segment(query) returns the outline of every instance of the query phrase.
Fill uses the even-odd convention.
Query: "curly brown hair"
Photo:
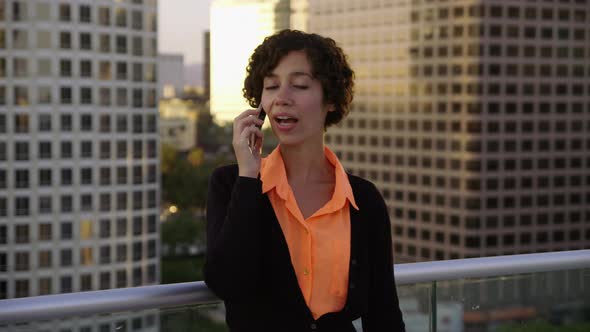
[[[334,106],[334,111],[328,112],[324,126],[326,128],[333,124],[337,124],[349,111],[349,106],[353,99],[354,73],[347,61],[347,57],[333,39],[316,34],[286,29],[268,37],[257,47],[249,60],[247,68],[247,76],[244,82],[243,94],[251,107],[257,107],[261,100],[264,78],[270,74],[278,64],[282,58],[292,51],[304,51],[311,65],[313,77],[319,80],[322,86],[324,98],[324,104],[330,104]]]

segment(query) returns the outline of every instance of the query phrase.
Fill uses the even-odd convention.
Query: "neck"
[[[331,164],[325,156],[323,141],[321,144],[307,145],[295,145],[291,146],[281,145],[279,147],[284,163],[289,183],[304,184],[314,182],[324,182],[333,180],[333,168]]]

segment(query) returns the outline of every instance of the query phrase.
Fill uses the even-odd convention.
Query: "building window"
[[[110,246],[102,246],[101,248],[100,246],[99,263],[102,264],[109,264],[111,261],[111,250]]]
[[[72,223],[70,222],[62,222],[60,225],[60,238],[63,240],[69,240],[73,238],[73,234]]]
[[[6,189],[7,187],[7,173],[5,169],[0,169],[0,189]]]
[[[15,242],[18,244],[30,243],[30,238],[29,225],[16,225],[14,229],[15,235]],[[28,203],[28,198],[27,200],[27,205]]]
[[[81,87],[80,90],[80,103],[84,105],[88,105],[92,104],[93,99],[92,96],[92,88],[88,87]]]
[[[111,104],[111,92],[110,88],[100,88],[99,93],[100,101],[100,105],[103,106],[110,106]]]
[[[67,22],[71,21],[71,8],[69,4],[60,4],[59,7],[59,20],[63,22]]]
[[[123,8],[118,8],[116,9],[115,10],[115,24],[120,27],[126,27],[127,25],[127,10],[126,10]]]
[[[63,49],[71,49],[72,45],[71,37],[71,33],[67,32],[60,32],[60,47]]]
[[[81,131],[92,131],[93,129],[92,119],[92,115],[88,114],[82,114],[80,117],[80,125]]]
[[[39,199],[39,214],[44,214],[51,213],[52,211],[52,197],[50,196],[40,196]]]
[[[61,87],[60,90],[60,98],[61,104],[67,105],[72,104],[72,89],[69,87]]]
[[[127,132],[128,127],[127,122],[127,117],[128,116],[120,114],[122,115],[117,115],[117,132],[122,133]]]
[[[13,42],[13,48],[16,49],[22,49],[20,50],[28,49],[28,35],[27,31],[21,30],[13,30],[12,34]]]
[[[117,210],[126,210],[127,208],[127,193],[125,192],[120,192],[118,193],[117,194]]]
[[[20,114],[16,113],[14,117],[14,127],[15,133],[28,133],[29,131],[29,115],[27,114]]]
[[[116,52],[120,54],[126,54],[127,52],[127,36],[117,35],[115,40],[116,42]]]
[[[127,236],[127,219],[125,218],[118,218],[117,221],[116,227],[117,237],[123,237]],[[119,248],[118,247],[117,252],[119,252]]]
[[[141,89],[133,89],[133,107],[138,108],[144,107],[143,106],[143,90]]]
[[[102,193],[99,197],[99,207],[100,211],[104,212],[112,210],[111,209],[111,199],[110,194],[106,193]]]
[[[52,185],[51,174],[51,169],[49,168],[43,168],[39,170],[39,185],[42,187],[50,186]]]
[[[92,146],[92,142],[90,141],[82,141],[81,144],[81,157],[84,158],[92,158],[93,152]]]
[[[14,58],[13,61],[13,73],[14,77],[20,78],[24,78],[29,76],[28,62],[27,59],[23,58]]]
[[[15,172],[15,188],[28,188],[29,186],[29,171],[26,169],[16,169]]]
[[[61,169],[61,185],[72,185],[73,182],[72,177],[72,170],[68,168],[65,168]]]
[[[29,286],[29,280],[16,280],[15,283],[15,296],[16,298],[23,297],[27,297],[30,295]]]
[[[140,63],[133,63],[133,81],[135,82],[139,82],[143,81],[143,65]]]
[[[13,102],[15,106],[28,106],[30,102],[28,90],[28,87],[22,86],[15,86],[13,89]]]
[[[80,291],[88,291],[92,290],[92,275],[88,274],[85,274],[80,276]],[[83,331],[84,327],[83,329],[82,327],[80,331]],[[88,331],[91,331],[90,327],[89,329],[88,327]]]
[[[80,209],[83,211],[91,211],[93,207],[92,196],[91,194],[82,194],[80,200]]]
[[[103,159],[110,159],[111,157],[111,146],[110,141],[101,141],[100,144],[100,158]]]
[[[48,295],[52,293],[52,285],[51,278],[47,277],[44,277],[39,279],[39,295]]]
[[[119,288],[126,287],[127,285],[127,275],[126,270],[118,270],[116,274],[116,279],[117,285],[115,285]]]
[[[99,283],[100,283],[99,287],[101,290],[110,289],[111,287],[111,276],[110,272],[101,272],[100,275],[100,279]],[[110,327],[111,326],[107,325],[105,331],[110,331]]]
[[[89,23],[92,21],[91,12],[91,7],[87,5],[81,5],[79,8],[79,21],[83,23]]]
[[[15,142],[14,146],[15,160],[20,161],[25,161],[29,160],[29,146],[28,142]]]
[[[15,215],[18,216],[27,216],[30,214],[29,203],[29,198],[27,197],[16,197],[15,200]],[[27,228],[26,233],[27,243],[28,241],[28,225]],[[17,243],[21,243],[23,242],[19,242],[18,235],[17,236]],[[17,231],[19,227],[20,226],[17,226]],[[18,231],[17,232],[19,235]]]
[[[126,80],[127,78],[127,63],[125,62],[117,62],[116,65],[116,76],[117,80]]]
[[[72,277],[70,276],[62,276],[60,279],[60,293],[67,293],[72,292]],[[71,266],[71,262],[70,265],[68,265],[66,266]],[[70,254],[71,256],[71,251]]]
[[[80,63],[80,77],[85,78],[91,78],[93,74],[92,65],[92,64],[91,60],[81,60]]]
[[[62,195],[60,198],[60,205],[61,205],[60,210],[63,214],[64,213],[72,212],[73,208],[73,199],[71,195]]]
[[[72,115],[68,114],[63,114],[61,115],[60,116],[60,127],[61,131],[66,132],[70,132],[72,129]]]
[[[49,114],[39,114],[38,120],[39,132],[46,132],[51,131],[51,115]]]
[[[99,48],[101,52],[107,53],[111,51],[111,35],[104,33],[106,34],[101,34],[99,37]]]
[[[131,14],[132,28],[136,30],[142,30],[143,28],[143,13],[140,11],[132,11]]]
[[[52,258],[51,251],[49,250],[43,250],[38,252],[38,266],[41,268],[48,268],[52,267]]]
[[[117,88],[116,92],[117,94],[116,99],[117,97],[117,106],[125,107],[128,106],[128,96],[127,89],[125,88]]]
[[[141,37],[133,37],[132,42],[132,54],[135,56],[142,56],[143,54],[143,42]]]
[[[90,33],[80,33],[80,37],[79,35],[80,41],[80,49],[83,50],[92,50],[92,37]]]
[[[99,24],[105,26],[110,26],[111,22],[110,9],[107,7],[99,7],[98,12],[98,14]]]
[[[111,62],[107,61],[101,61],[99,64],[99,73],[100,71],[99,78],[102,80],[111,80]]]
[[[68,159],[72,158],[73,154],[72,142],[70,141],[62,141],[60,145],[61,145],[61,158],[64,159]]]
[[[125,167],[118,167],[117,170],[117,184],[127,184],[127,168]]]
[[[110,185],[111,181],[111,175],[110,168],[106,167],[104,167],[100,169],[100,184],[103,185]],[[110,198],[109,201],[110,203]]]

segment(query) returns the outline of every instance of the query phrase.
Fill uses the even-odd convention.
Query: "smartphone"
[[[258,107],[259,111],[258,118],[259,119],[264,121],[266,117],[266,114],[263,108],[261,103]],[[249,145],[251,149],[253,148],[255,144],[256,136],[255,134],[252,134],[250,138]],[[261,129],[262,125],[256,125],[257,128]]]

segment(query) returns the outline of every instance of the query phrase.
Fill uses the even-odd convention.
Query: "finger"
[[[261,127],[264,121],[256,118],[254,115],[241,119],[236,123],[235,131],[239,136],[244,130],[244,129],[252,126],[256,126]]]
[[[235,122],[248,117],[252,115],[258,115],[259,111],[259,109],[249,109],[241,113],[236,117],[234,118],[234,122]]]
[[[249,140],[251,136],[252,135],[261,136],[262,134],[261,130],[259,129],[255,126],[248,126],[243,129],[238,138],[235,142],[241,146],[249,146]]]

